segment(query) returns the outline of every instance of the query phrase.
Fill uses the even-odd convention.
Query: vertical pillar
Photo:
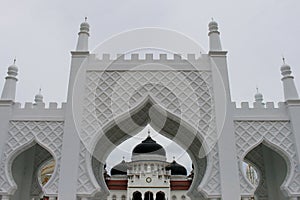
[[[64,133],[62,151],[61,168],[60,172],[59,185],[58,191],[59,189],[58,199],[63,200],[76,200],[77,188],[78,167],[79,163],[80,147],[80,139],[76,128],[73,110],[73,102],[74,104],[73,94],[74,84],[77,78],[82,79],[81,88],[75,88],[84,93],[83,91],[84,79],[83,75],[77,77],[77,73],[81,65],[88,56],[90,52],[76,52],[76,51],[72,53],[71,70],[70,75],[67,102],[65,110],[65,116]],[[82,99],[76,99],[76,105],[80,107],[82,104],[80,103]]]
[[[213,84],[217,127],[216,128],[218,133],[220,134],[217,140],[218,149],[219,157],[219,165],[220,171],[222,200],[240,200],[240,190],[239,173],[239,169],[237,161],[237,156],[234,130],[233,111],[234,107],[231,101],[230,90],[229,86],[228,73],[226,57],[227,52],[221,51],[216,52],[210,52],[212,64]]]

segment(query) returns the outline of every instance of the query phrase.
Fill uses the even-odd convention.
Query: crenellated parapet
[[[236,120],[287,120],[289,119],[288,114],[286,109],[286,105],[284,102],[280,102],[275,106],[275,102],[268,102],[263,105],[259,104],[255,101],[251,106],[251,103],[247,102],[241,102],[240,106],[237,106],[235,102],[232,103],[234,118]]]
[[[122,54],[113,55],[109,54],[104,54],[100,55],[94,54],[90,54],[88,58],[88,62],[87,70],[140,70],[211,70],[211,62],[209,54],[201,54],[200,56],[195,54],[179,55],[181,54],[152,54],[130,54],[126,55]]]
[[[62,103],[59,107],[57,103],[53,102],[51,102],[47,105],[44,103],[37,103],[27,102],[23,105],[23,107],[21,103],[14,103],[12,106],[12,111],[11,120],[35,120],[42,121],[47,120],[64,121],[65,108],[66,104],[67,103]]]

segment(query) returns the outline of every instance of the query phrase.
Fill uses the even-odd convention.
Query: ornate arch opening
[[[93,167],[93,175],[102,189],[104,189],[103,194],[108,195],[109,191],[107,187],[103,176],[104,172],[104,164],[108,156],[114,149],[118,145],[140,132],[143,128],[149,124],[155,131],[173,141],[186,150],[192,161],[194,166],[194,178],[188,192],[189,195],[198,196],[198,197],[203,195],[197,189],[204,177],[209,157],[205,154],[205,143],[204,143],[200,133],[198,132],[191,126],[178,117],[167,111],[157,104],[149,97],[140,106],[133,109],[130,113],[120,117],[109,124],[104,130],[104,135],[98,138],[91,159],[91,163]]]
[[[165,195],[165,193],[161,191],[160,191],[156,193],[156,197],[155,200],[166,200]]]
[[[247,153],[244,159],[245,162],[250,163],[254,166],[257,171],[258,177],[258,184],[253,184],[256,188],[253,197],[256,199],[265,199],[280,200],[284,200],[288,199],[284,190],[282,186],[288,178],[290,164],[286,155],[279,149],[266,142],[262,142]],[[247,177],[250,183],[251,177]]]
[[[51,180],[51,176],[54,170],[55,166],[55,161],[53,164],[53,168],[50,173],[42,172],[44,180],[41,180],[41,170],[43,170],[43,166],[46,166],[49,161],[54,159],[53,155],[47,150],[36,142],[33,142],[19,150],[16,154],[12,156],[9,168],[10,170],[10,174],[12,177],[16,186],[16,190],[15,190],[11,199],[14,200],[25,199],[40,198],[44,197],[43,187]]]

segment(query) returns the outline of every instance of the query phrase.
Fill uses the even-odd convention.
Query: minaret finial
[[[13,64],[16,64],[16,56],[13,61]]]
[[[40,87],[39,89],[39,93],[41,96],[41,93],[42,89]]]
[[[14,59],[13,64],[8,67],[7,75],[5,79],[5,83],[2,91],[1,100],[10,100],[14,101],[15,100],[16,90],[16,84],[18,80],[17,78],[18,72],[18,67],[15,65],[16,59]]]
[[[259,93],[259,90],[257,85],[256,88],[257,93]]]
[[[285,62],[285,58],[283,56],[283,63],[280,69],[281,70],[282,78],[284,93],[285,100],[299,99],[298,93],[296,87],[294,80],[293,81],[294,77],[292,75],[291,67]]]
[[[173,161],[175,161],[175,156],[173,156]]]
[[[285,57],[283,56],[282,55],[283,64],[287,64],[285,62]]]
[[[148,137],[150,137],[150,129],[148,129]]]
[[[85,21],[80,24],[80,30],[78,34],[78,40],[77,44],[76,51],[80,51],[87,52],[88,50],[88,44],[89,32],[90,26],[87,21],[87,17],[84,17]]]

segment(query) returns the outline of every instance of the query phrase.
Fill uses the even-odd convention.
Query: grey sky
[[[0,75],[1,79],[0,83],[2,88],[8,65],[12,63],[13,58],[17,56],[17,64],[20,70],[17,92],[17,102],[32,101],[40,86],[46,101],[65,102],[66,98],[70,61],[70,51],[75,49],[79,25],[87,15],[91,28],[90,49],[94,48],[102,41],[112,35],[128,29],[146,27],[160,27],[172,29],[183,33],[195,39],[206,49],[208,45],[207,25],[212,16],[219,23],[223,47],[229,51],[228,58],[230,82],[233,101],[252,101],[257,85],[267,101],[281,101],[283,96],[280,73],[281,57],[283,53],[293,70],[297,86],[300,82],[300,73],[298,55],[300,28],[297,24],[300,17],[300,2],[296,0],[287,0],[283,1],[265,0],[241,1],[237,0],[217,1],[176,1],[172,0],[164,1],[153,0],[149,1],[134,0],[120,1],[101,1],[97,0],[83,1],[61,1],[57,0],[45,1],[34,0],[22,1],[12,0],[2,2],[0,9],[0,25],[2,29],[0,36]]]
[[[232,0],[220,1],[212,0],[208,1],[194,0],[179,1],[169,0],[153,0],[149,1],[137,0],[118,1],[114,0],[107,1],[93,0],[86,1],[56,0],[31,0],[23,1],[13,0],[7,1],[1,0],[0,15],[0,24],[1,28],[0,39],[0,86],[2,89],[8,66],[13,62],[14,57],[17,57],[17,64],[19,68],[19,80],[17,88],[17,101],[22,102],[28,101],[32,102],[35,95],[41,86],[45,102],[65,102],[66,98],[70,64],[70,51],[75,49],[80,24],[86,15],[91,26],[90,49],[95,48],[99,43],[112,35],[129,29],[145,27],[161,27],[176,30],[194,39],[201,44],[204,49],[208,49],[207,25],[212,17],[219,23],[223,48],[228,51],[228,62],[232,100],[237,101],[248,101],[252,102],[256,86],[263,93],[265,100],[278,102],[283,100],[283,92],[281,82],[280,68],[282,54],[286,57],[287,63],[291,65],[298,90],[300,81],[300,63],[299,59],[300,31],[299,21],[300,17],[300,0],[256,0],[248,1]]]

